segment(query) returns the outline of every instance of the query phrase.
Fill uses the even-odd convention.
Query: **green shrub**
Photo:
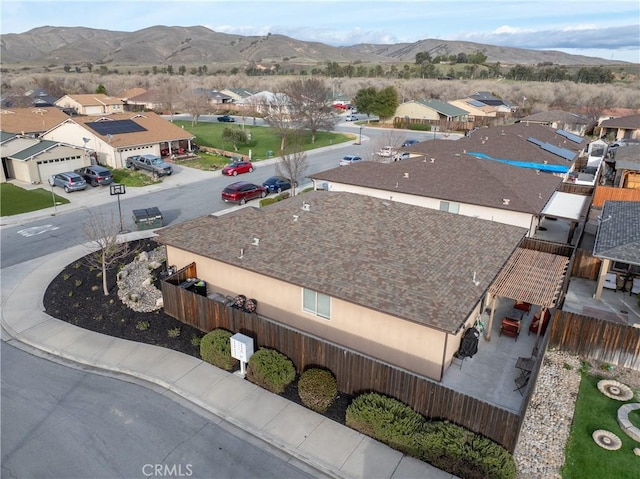
[[[298,382],[298,393],[304,405],[313,410],[320,413],[324,412],[331,406],[337,395],[337,382],[335,377],[330,371],[317,368],[312,368],[305,371],[301,376]]]
[[[291,360],[282,354],[272,349],[261,348],[251,356],[248,363],[247,374],[247,379],[256,384],[268,390],[277,394],[281,393],[295,378],[295,369]]]
[[[180,336],[181,332],[181,328],[180,327],[176,327],[167,330],[168,337],[173,338],[177,338]]]
[[[149,327],[149,322],[147,321],[138,321],[136,324],[136,328],[137,330],[144,331],[148,329]]]
[[[232,371],[239,361],[231,357],[231,349],[230,340],[232,333],[223,329],[219,328],[208,333],[200,339],[200,354],[202,359],[208,363],[225,370]]]
[[[369,393],[358,396],[347,409],[346,418],[346,424],[364,434],[379,440],[400,451],[416,457],[419,452],[415,448],[413,438],[416,433],[422,430],[425,419],[406,405],[395,399],[374,393]]]
[[[413,123],[409,125],[409,129],[411,130],[420,131],[431,131],[431,125],[426,123],[425,124],[419,123]]]

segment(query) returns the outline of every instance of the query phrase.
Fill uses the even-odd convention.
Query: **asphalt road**
[[[240,430],[215,418],[206,417],[146,387],[68,367],[31,355],[1,341],[0,351],[2,366],[1,393],[2,478],[134,478],[157,477],[226,478],[309,478],[318,476],[316,472],[283,454]]]

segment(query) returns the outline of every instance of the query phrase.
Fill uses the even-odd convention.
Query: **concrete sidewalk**
[[[455,477],[418,460],[406,456],[370,438],[267,391],[234,374],[228,373],[193,357],[167,349],[120,339],[85,330],[44,314],[43,296],[48,285],[63,268],[89,252],[88,246],[77,246],[67,250],[7,268],[2,269],[1,295],[3,339],[8,335],[11,339],[83,366],[125,375],[156,385],[177,395],[286,453],[294,460],[302,461],[317,471],[318,477],[355,478],[413,478],[448,479]],[[147,231],[128,234],[126,240],[138,239],[153,234]]]

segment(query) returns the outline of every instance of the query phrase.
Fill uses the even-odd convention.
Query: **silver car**
[[[74,191],[83,190],[87,188],[87,184],[83,177],[78,174],[74,172],[65,172],[54,175],[50,177],[49,182],[51,186],[58,186],[64,188],[64,191],[68,193]]]

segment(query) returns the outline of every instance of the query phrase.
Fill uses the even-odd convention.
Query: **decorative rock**
[[[148,286],[152,284],[152,280],[150,276],[149,278],[147,278],[142,282],[142,286]]]
[[[614,380],[603,379],[598,382],[597,386],[600,391],[607,397],[621,401],[627,401],[633,398],[633,391],[626,385]]]
[[[128,272],[125,268],[125,270],[121,270],[117,275],[117,279],[120,280],[122,280],[126,278],[128,274]]]
[[[163,297],[161,297],[156,300],[156,307],[157,309],[161,309],[163,306]]]
[[[640,448],[634,448],[633,451],[636,456],[640,456]]]
[[[149,261],[149,256],[147,252],[144,251],[140,253],[139,254],[137,258],[138,262],[145,262]]]
[[[157,263],[161,267],[161,262],[166,256],[165,247],[161,246],[152,251],[140,253],[135,261],[125,266],[118,275],[118,295],[121,301],[133,310],[140,312],[150,312],[159,310],[163,307],[161,291],[153,285],[152,271],[149,267],[150,263]],[[136,298],[135,302],[132,298]]]
[[[149,268],[152,269],[157,269],[161,267],[162,263],[158,261],[153,261],[149,263]]]
[[[592,437],[598,446],[608,450],[617,450],[621,448],[622,442],[618,436],[611,432],[606,430],[597,430],[592,433]]]

